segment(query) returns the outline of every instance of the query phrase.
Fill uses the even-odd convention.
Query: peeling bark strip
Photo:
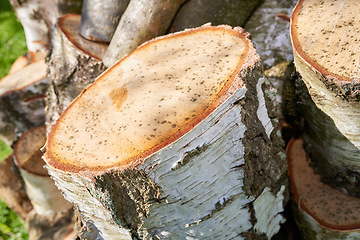
[[[155,37],[162,35],[166,33],[172,21],[174,16],[182,3],[183,3],[187,0],[131,0],[118,25],[108,49],[103,60],[104,64],[109,67],[134,50],[141,44]]]
[[[305,141],[315,167],[322,176],[323,180],[340,189],[345,189],[351,194],[360,196],[360,191],[358,187],[360,180],[360,82],[359,56],[360,52],[359,32],[360,20],[356,10],[360,9],[360,1],[306,1],[300,0],[294,10],[291,20],[291,36],[294,52],[295,66],[307,88],[302,96],[304,106],[303,113],[306,119],[306,132]],[[313,20],[313,24],[309,24],[309,19]]]
[[[233,29],[227,26],[213,27],[209,25],[154,39],[146,43],[109,69],[75,99],[60,117],[49,135],[44,156],[49,171],[67,200],[75,203],[83,220],[88,223],[92,222],[104,239],[150,239],[154,238],[177,239],[229,239],[233,238],[262,239],[270,238],[277,232],[282,221],[283,203],[287,198],[284,192],[286,187],[286,165],[279,132],[272,129],[276,124],[266,81],[261,78],[260,59],[246,33],[240,28]],[[259,202],[269,204],[259,207]]]

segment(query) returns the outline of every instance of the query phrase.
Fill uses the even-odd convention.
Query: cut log
[[[8,74],[11,74],[16,72],[28,65],[35,62],[40,61],[45,61],[45,58],[48,52],[46,51],[42,51],[44,52],[35,52],[37,53],[32,52],[28,52],[25,54],[18,57],[11,66],[9,71]]]
[[[31,127],[44,125],[45,121],[44,99],[48,86],[48,82],[46,76],[46,72],[47,66],[44,61],[38,61],[27,66],[16,72],[6,76],[0,80],[0,104],[1,108],[0,113],[0,138],[11,147],[16,138]]]
[[[316,174],[310,166],[310,161],[307,157],[303,148],[303,139],[292,139],[289,144],[287,149],[288,167],[288,171],[291,182],[291,187],[293,194],[293,206],[297,223],[302,233],[303,239],[327,239],[331,240],[344,239],[356,239],[360,238],[360,199],[343,193],[338,190],[331,187],[320,180],[320,175]]]
[[[45,163],[42,159],[42,153],[39,149],[45,144],[46,138],[46,131],[44,126],[40,126],[29,130],[22,135],[17,142],[14,148],[14,160],[17,165],[24,180],[26,192],[34,208],[32,212],[27,215],[26,221],[28,224],[29,239],[63,239],[73,229],[74,223],[72,217],[72,204],[65,200],[61,193],[56,187],[53,180],[49,176],[46,169],[44,167]]]
[[[227,239],[234,238],[259,239],[271,238],[279,229],[284,219],[281,214],[286,196],[286,164],[279,132],[272,127],[276,124],[274,108],[268,97],[269,91],[262,91],[266,84],[262,77],[260,59],[246,33],[240,28],[204,26],[198,29],[194,29],[155,39],[144,44],[104,73],[90,86],[79,95],[65,111],[52,129],[47,140],[44,158],[48,165],[48,169],[67,200],[74,202],[85,222],[92,222],[104,239],[159,238],[183,239],[187,237],[196,238]]]
[[[33,208],[31,203],[25,191],[20,174],[17,167],[14,163],[12,157],[11,153],[7,158],[0,162],[0,197],[7,205],[10,208],[24,220],[25,220],[28,214]]]
[[[60,18],[52,36],[52,50],[50,54],[48,63],[49,69],[48,75],[51,80],[46,105],[47,127],[51,127],[55,122],[64,109],[66,109],[72,100],[100,74],[105,68],[101,61],[101,59],[107,47],[107,44],[93,42],[85,39],[79,35],[78,30],[80,23],[81,15],[69,14]]]
[[[209,22],[213,25],[217,25],[226,24],[234,27],[237,26],[244,26],[249,17],[252,13],[264,0],[232,0],[228,1],[218,0],[189,0],[182,5],[176,15],[174,19],[172,24],[171,31],[175,32],[184,30],[190,28],[198,27]]]
[[[82,11],[81,24],[80,22],[79,31],[80,35],[89,40],[101,42],[105,42],[109,43],[113,35],[122,15],[126,9],[127,6],[130,0],[105,0],[101,1],[95,0],[84,0]]]
[[[294,58],[296,69],[300,74],[306,86],[302,99],[304,107],[302,111],[306,121],[305,124],[306,134],[304,139],[315,168],[322,176],[323,180],[333,186],[354,195],[360,196],[358,185],[360,181],[360,103],[359,57],[359,31],[360,21],[356,10],[360,8],[360,3],[356,1],[306,1],[300,0],[294,10],[291,20],[291,36],[294,53]]]
[[[22,135],[17,142],[14,149],[14,158],[15,162],[19,168],[24,180],[27,194],[31,201],[35,211],[40,215],[52,215],[58,212],[66,212],[73,205],[66,201],[56,187],[53,180],[49,176],[46,169],[44,168],[45,162],[41,159],[42,155],[40,148],[45,144],[46,138],[46,134],[45,127],[41,126],[29,130]]]
[[[187,0],[131,0],[118,25],[108,49],[104,57],[103,61],[106,66],[109,67],[134,50],[141,44],[155,37],[165,34],[170,26],[173,19],[181,4]]]

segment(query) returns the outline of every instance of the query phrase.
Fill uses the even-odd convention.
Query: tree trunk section
[[[11,146],[17,138],[19,136],[27,130],[32,127],[44,125],[45,120],[44,101],[45,96],[48,86],[48,80],[46,77],[46,69],[47,67],[43,59],[27,66],[16,72],[8,75],[1,79],[0,84],[0,103],[1,107],[0,111],[0,138],[6,143]]]
[[[163,238],[168,239],[201,238],[224,239],[236,238],[247,239],[270,239],[279,229],[281,223],[285,220],[282,216],[283,205],[287,200],[287,187],[285,155],[282,150],[283,144],[277,127],[276,112],[271,100],[276,93],[269,91],[269,84],[262,76],[260,60],[247,36],[238,28],[239,34],[244,34],[249,51],[243,66],[236,75],[235,81],[240,81],[221,99],[227,99],[202,121],[191,127],[185,135],[141,159],[123,167],[112,166],[108,167],[106,159],[110,150],[102,150],[102,145],[96,145],[94,152],[101,155],[104,164],[89,168],[82,166],[96,160],[89,159],[77,166],[71,165],[69,170],[64,170],[63,163],[56,163],[50,152],[52,144],[48,140],[45,158],[48,164],[48,169],[67,200],[74,203],[86,228],[95,227],[99,233],[98,237],[106,239],[140,239]],[[124,64],[124,72],[119,75],[127,76],[135,65],[125,65],[129,62],[139,61],[135,52],[127,57],[100,76],[98,80],[79,95],[67,110],[62,115],[50,133],[49,138],[56,142],[56,129],[61,126],[64,118],[89,94],[100,84]],[[110,96],[115,107],[121,108],[131,96],[131,91],[122,88],[113,90]],[[188,36],[187,32],[153,40],[139,48],[139,52],[153,49],[152,46],[180,36]],[[153,65],[165,66],[160,56],[160,61],[156,58],[147,60]],[[128,77],[134,82],[128,83],[129,88],[141,81],[135,77]],[[99,121],[107,125],[116,120],[112,115],[108,121]],[[146,61],[136,70],[140,74],[146,66]],[[107,101],[105,97],[99,96],[92,101]],[[109,83],[100,88],[104,93]],[[141,84],[141,89],[146,89],[146,84]],[[201,101],[191,97],[191,102]],[[87,225],[90,221],[95,226]],[[119,84],[125,80],[118,79]],[[98,109],[99,113],[107,111]],[[213,28],[207,25],[204,29]],[[173,76],[178,73],[174,69]],[[113,140],[109,137],[105,142]],[[87,128],[83,123],[81,128]],[[74,136],[68,136],[75,141]],[[181,47],[178,52],[184,51]],[[180,108],[179,103],[175,107]],[[92,137],[87,138],[90,142]],[[53,69],[58,65],[54,64]]]
[[[291,37],[294,50],[294,59],[296,68],[303,80],[301,97],[303,102],[302,113],[305,119],[305,128],[306,132],[304,138],[307,150],[313,162],[316,171],[320,173],[324,181],[335,187],[353,195],[360,196],[358,185],[360,175],[360,107],[359,103],[360,99],[359,90],[360,90],[358,53],[359,45],[357,38],[359,23],[352,10],[359,8],[359,3],[355,1],[343,1],[339,2],[333,1],[326,2],[308,1],[299,1],[292,15],[291,30]],[[308,24],[311,18],[312,24]]]
[[[102,56],[107,48],[106,44],[94,43],[82,38],[77,31],[80,24],[80,15],[70,15],[72,14],[61,17],[53,32],[52,41],[52,47],[49,58],[48,65],[48,76],[51,80],[47,95],[46,108],[46,124],[49,129],[54,124],[60,115],[69,105],[74,98],[85,88],[94,81],[97,76],[106,69],[101,60]]]
[[[360,211],[358,207],[360,203],[360,199],[356,197],[348,195],[324,183],[320,179],[320,175],[314,173],[314,171],[310,166],[310,161],[307,157],[303,145],[303,141],[300,137],[299,139],[292,139],[288,145],[287,149],[288,171],[291,183],[291,188],[293,195],[292,205],[296,223],[297,223],[304,239],[356,239],[360,237],[360,233],[359,229],[360,223]]]

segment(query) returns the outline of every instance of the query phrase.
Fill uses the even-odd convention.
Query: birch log
[[[32,127],[43,125],[45,121],[44,99],[48,86],[48,81],[46,77],[46,70],[47,66],[43,60],[28,65],[20,70],[6,76],[0,80],[0,137],[7,145],[11,146],[17,137]]]
[[[32,52],[45,51],[48,49],[50,41],[50,35],[49,30],[55,23],[57,19],[58,15],[57,8],[55,0],[24,0],[26,1],[9,0],[14,10],[24,29],[27,45],[28,51]]]
[[[68,14],[60,18],[53,33],[52,40],[52,50],[50,54],[48,64],[49,68],[48,75],[49,79],[51,79],[46,101],[46,122],[47,127],[51,127],[55,122],[61,113],[67,108],[71,101],[101,73],[105,68],[101,60],[107,48],[106,44],[89,41],[81,37],[78,32],[81,16],[74,14]]]
[[[320,181],[320,175],[316,174],[310,166],[310,159],[307,158],[303,145],[303,139],[292,139],[287,147],[288,171],[290,177],[293,196],[293,206],[295,218],[304,239],[325,239],[329,240],[346,239],[360,239],[360,199],[356,197],[345,194]]]
[[[358,187],[360,180],[360,103],[359,56],[360,52],[359,29],[360,24],[358,12],[360,8],[360,3],[356,1],[306,1],[300,0],[293,12],[291,19],[291,36],[294,53],[294,58],[296,69],[300,74],[306,87],[303,96],[303,114],[306,120],[305,125],[306,132],[305,141],[315,168],[321,175],[324,181],[344,191],[354,195],[360,196],[360,191]]]
[[[198,29],[189,30],[149,41],[109,69],[77,97],[59,118],[48,137],[44,158],[48,165],[48,170],[67,199],[75,204],[84,221],[92,222],[104,239],[149,239],[153,238],[176,239],[270,239],[279,229],[282,222],[283,203],[287,200],[286,179],[286,164],[279,132],[273,128],[276,124],[274,107],[268,99],[270,92],[262,89],[268,84],[261,76],[260,59],[246,33],[240,28],[202,26]]]
[[[187,0],[131,0],[118,25],[103,60],[104,64],[108,67],[110,66],[134,50],[141,44],[155,37],[162,35],[166,33],[175,15],[181,4]]]
[[[30,240],[47,239],[63,239],[73,230],[74,222],[72,218],[72,205],[64,199],[60,192],[57,188],[44,167],[45,163],[41,158],[42,154],[40,148],[45,144],[46,134],[45,126],[28,129],[18,140],[14,148],[14,160],[18,167],[25,184],[26,193],[32,203],[33,209],[26,217],[27,227]]]

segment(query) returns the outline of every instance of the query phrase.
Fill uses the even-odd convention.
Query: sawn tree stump
[[[82,218],[94,224],[104,239],[160,238],[181,239],[188,237],[210,239],[229,239],[235,237],[250,239],[271,238],[279,229],[284,219],[281,215],[287,196],[286,164],[279,133],[276,129],[275,112],[273,105],[268,99],[270,91],[264,91],[266,84],[261,71],[260,59],[246,33],[240,28],[204,26],[198,29],[189,30],[149,41],[106,71],[74,100],[59,118],[48,137],[44,158],[48,165],[48,170],[67,199],[76,205]]]

